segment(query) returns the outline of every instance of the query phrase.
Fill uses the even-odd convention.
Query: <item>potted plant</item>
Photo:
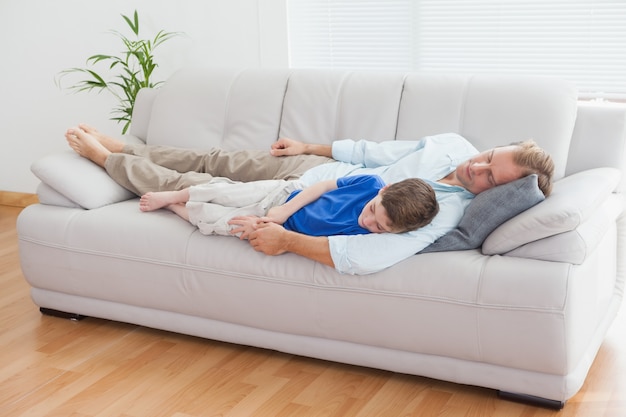
[[[116,99],[118,104],[113,108],[111,119],[124,124],[122,134],[126,133],[131,123],[131,119],[136,96],[141,88],[155,88],[161,85],[164,81],[154,81],[152,77],[154,69],[158,66],[154,57],[154,52],[156,48],[172,38],[182,34],[178,32],[168,32],[161,30],[151,39],[141,39],[139,35],[139,18],[136,9],[132,18],[121,14],[134,36],[128,37],[120,32],[113,30],[109,31],[119,38],[124,47],[119,56],[114,55],[98,54],[90,56],[86,61],[88,68],[71,68],[61,71],[57,78],[57,85],[61,86],[61,79],[68,75],[78,73],[87,77],[67,88],[76,92],[97,90],[110,92]],[[107,77],[94,69],[94,66],[101,62],[109,62],[108,69],[111,77]]]

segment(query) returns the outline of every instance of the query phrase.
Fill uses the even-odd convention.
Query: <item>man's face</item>
[[[516,146],[510,146],[494,148],[483,152],[457,166],[455,173],[458,181],[463,187],[474,194],[478,194],[493,187],[513,181],[524,176],[524,172],[522,168],[515,163],[513,157]]]

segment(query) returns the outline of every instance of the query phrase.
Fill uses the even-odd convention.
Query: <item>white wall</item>
[[[31,163],[43,155],[68,148],[63,135],[67,127],[83,122],[97,126],[101,131],[114,135],[120,135],[122,126],[107,119],[115,101],[106,93],[85,93],[73,94],[56,86],[55,77],[59,71],[71,67],[83,67],[88,56],[98,53],[118,54],[117,39],[106,31],[112,29],[128,33],[120,14],[131,15],[136,8],[140,16],[140,34],[150,38],[160,29],[185,32],[185,36],[173,39],[157,50],[159,67],[155,78],[165,79],[180,67],[200,65],[218,67],[287,67],[286,0],[113,0],[104,1],[82,0],[0,0],[0,142],[0,191],[34,193],[39,182],[30,171]]]

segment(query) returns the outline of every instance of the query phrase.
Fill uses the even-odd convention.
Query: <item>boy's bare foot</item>
[[[65,137],[70,147],[81,156],[90,160],[103,168],[107,158],[111,152],[106,148],[93,136],[79,128],[75,127],[67,130]]]
[[[140,199],[140,210],[145,212],[157,210],[161,208],[186,202],[189,196],[184,194],[184,190],[179,191],[172,191],[150,192],[143,195]]]
[[[79,124],[78,126],[80,129],[96,138],[106,149],[113,153],[121,153],[124,146],[123,142],[115,138],[106,135],[100,132],[95,128],[89,125],[85,124]]]

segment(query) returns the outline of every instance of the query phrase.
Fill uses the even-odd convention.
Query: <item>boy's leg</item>
[[[216,234],[229,236],[232,226],[228,224],[229,220],[236,216],[262,216],[263,214],[257,205],[253,205],[245,207],[229,207],[211,203],[195,202],[191,201],[186,204],[187,212],[189,217],[188,221],[199,229],[201,233],[208,235]]]
[[[187,221],[189,221],[189,216],[188,211],[185,204],[172,204],[174,205],[167,206],[167,209],[173,212],[182,218]]]
[[[312,155],[302,155],[283,157],[273,157],[268,151],[254,150],[247,150],[227,151],[217,148],[205,150],[196,150],[159,146],[137,145],[125,145],[123,153],[147,158],[156,164],[180,172],[191,172],[208,173],[215,177],[224,177],[243,182],[270,179],[298,179],[307,169],[332,161],[330,158]]]
[[[189,201],[196,202],[204,202],[217,204],[229,207],[245,207],[262,202],[270,196],[280,192],[294,181],[276,180],[264,180],[248,182],[235,182],[226,178],[218,177],[209,182],[190,187],[189,192]],[[292,191],[299,187],[292,186],[290,189]]]
[[[153,211],[172,205],[185,204],[189,199],[189,188],[185,188],[177,191],[171,191],[149,192],[141,196],[140,203],[140,210],[145,212],[148,211]]]
[[[283,204],[294,190],[301,188],[301,184],[297,181],[272,180],[258,181],[246,183],[241,182],[235,183],[225,181],[221,178],[217,178],[215,182],[191,187],[189,191],[189,200],[186,205],[190,222],[198,227],[203,234],[210,234],[229,235],[233,227],[227,222],[235,216],[252,216],[261,217],[267,214],[267,210],[273,206]]]

